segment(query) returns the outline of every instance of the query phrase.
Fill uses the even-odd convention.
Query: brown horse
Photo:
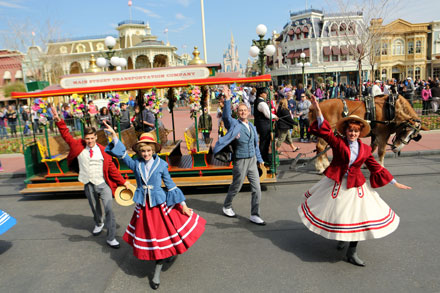
[[[395,102],[395,117],[391,120],[387,120],[385,107],[388,102],[388,95],[381,95],[374,98],[376,113],[376,119],[370,125],[372,126],[371,135],[371,140],[372,153],[378,148],[379,163],[384,166],[385,149],[391,134],[396,133],[393,139],[391,146],[393,152],[397,153],[412,139],[418,141],[422,136],[418,133],[421,129],[426,130],[421,124],[420,119],[408,101],[403,96],[398,96]],[[343,117],[343,102],[339,99],[330,99],[319,104],[324,117],[334,129],[337,121]],[[348,111],[348,115],[355,115],[364,118],[366,113],[365,103],[362,101],[354,101],[346,100]],[[318,157],[315,163],[315,167],[319,173],[322,173],[329,164],[327,155],[325,153]],[[324,140],[318,139],[316,146],[317,154],[324,150],[327,144]],[[309,118],[312,123],[316,119],[316,114],[312,106],[309,113]]]

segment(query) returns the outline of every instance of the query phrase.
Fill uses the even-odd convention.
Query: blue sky
[[[45,23],[48,21],[57,27],[57,35],[61,37],[75,37],[108,34],[116,34],[115,26],[122,20],[129,19],[130,11],[127,4],[128,0],[76,0],[72,1],[58,0],[0,0],[0,35],[10,34],[9,23],[28,24],[38,33],[46,27]],[[280,31],[289,19],[289,11],[297,11],[305,8],[306,3],[316,9],[323,9],[334,12],[334,8],[329,8],[329,4],[338,0],[278,0],[274,1],[248,0],[204,0],[208,63],[214,63],[221,62],[223,54],[227,47],[232,33],[239,50],[240,62],[244,64],[249,56],[248,52],[252,38],[256,38],[255,27],[262,22],[268,27],[268,33],[273,30]],[[152,33],[166,42],[167,38],[163,31],[167,28],[169,42],[178,48],[177,54],[191,53],[194,46],[198,46],[202,52],[202,35],[200,5],[200,0],[132,0],[132,19],[148,21],[152,29]],[[429,22],[433,20],[440,20],[440,16],[436,15],[440,9],[440,0],[404,0],[390,12],[390,21],[400,17],[411,22]],[[0,36],[0,48],[10,49],[7,45]]]

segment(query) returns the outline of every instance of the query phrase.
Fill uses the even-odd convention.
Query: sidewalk
[[[418,142],[412,141],[402,149],[401,156],[414,156],[434,154],[440,154],[440,130],[433,130],[431,131],[421,131],[422,139]],[[0,158],[4,171],[0,173],[0,177],[25,177],[25,166],[23,154],[0,154]],[[178,109],[174,112],[175,130],[175,135],[176,139],[182,139],[181,148],[182,154],[189,154],[184,140],[184,130],[188,127],[195,121],[190,118],[190,112],[182,109]],[[297,138],[293,145],[300,147],[299,152],[292,152],[287,144],[283,144],[280,149],[281,153],[279,157],[282,164],[287,164],[296,157],[300,153],[305,153],[307,158],[315,157],[315,143],[300,143]],[[214,140],[212,146],[214,146],[217,140],[218,126],[218,122],[215,111],[211,111],[213,127],[211,135]],[[161,119],[167,129],[172,129],[171,114],[164,110],[163,116]],[[395,156],[388,146],[386,156]],[[361,139],[368,145],[370,142],[370,137]],[[173,139],[173,135],[171,132],[168,136],[169,141]],[[327,155],[332,156],[331,149]]]

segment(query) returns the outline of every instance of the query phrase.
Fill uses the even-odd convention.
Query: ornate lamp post
[[[305,71],[305,66],[309,66],[311,65],[310,62],[306,62],[305,56],[306,58],[306,56],[304,52],[303,51],[300,55],[300,59],[298,63],[296,64],[298,67],[302,67],[302,76],[303,86],[306,87],[305,78],[304,69]]]
[[[125,67],[127,64],[127,59],[116,56],[116,51],[112,49],[116,46],[116,42],[115,38],[111,36],[107,36],[104,41],[105,46],[107,47],[108,51],[104,51],[103,54],[106,56],[97,58],[96,63],[99,67],[103,68],[103,69],[108,67],[109,72],[110,71],[117,70],[122,70],[122,67]]]
[[[273,56],[276,50],[275,46],[271,44],[271,38],[265,40],[264,37],[267,31],[267,26],[261,24],[256,27],[256,32],[259,37],[259,40],[252,40],[253,47],[251,46],[249,53],[253,58],[258,56],[260,71],[260,75],[263,75],[265,72],[265,56]]]
[[[265,72],[265,58],[266,56],[270,57],[273,56],[276,50],[275,46],[271,44],[272,40],[270,38],[265,40],[264,37],[267,31],[267,27],[263,24],[259,24],[256,28],[256,32],[259,37],[259,40],[252,40],[252,45],[250,49],[249,53],[251,57],[258,57],[260,70],[260,75],[263,75]],[[271,161],[271,171],[273,177],[276,173],[276,165],[275,161],[277,157],[274,140],[273,141],[274,135],[273,133],[274,131],[272,120],[272,111],[270,111],[270,128],[272,139],[272,143],[271,148],[272,152]],[[271,91],[269,91],[269,110],[272,105],[272,98],[273,96]]]

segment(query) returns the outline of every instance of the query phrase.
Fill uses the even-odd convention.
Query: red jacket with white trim
[[[373,188],[381,187],[392,181],[393,177],[389,172],[389,171],[379,164],[374,158],[371,151],[371,147],[363,143],[358,138],[359,146],[359,153],[355,162],[349,167],[350,153],[350,149],[347,140],[339,136],[335,136],[329,123],[325,120],[319,129],[318,126],[318,122],[314,121],[309,130],[313,134],[322,138],[331,146],[333,153],[333,158],[331,163],[324,173],[327,177],[341,184],[344,175],[348,172],[347,181],[347,188],[358,187],[362,186],[367,181],[361,171],[361,167],[365,163],[370,172],[370,183]]]

